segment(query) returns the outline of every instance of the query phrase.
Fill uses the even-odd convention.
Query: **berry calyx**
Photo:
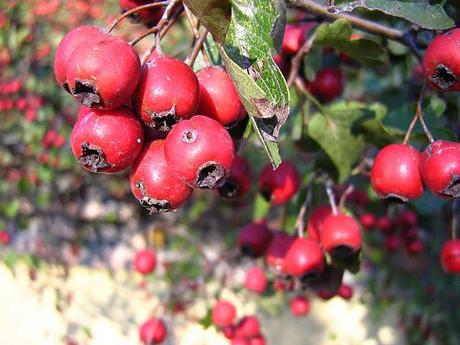
[[[239,246],[243,255],[246,255],[255,258],[259,257],[265,254],[270,243],[272,239],[272,235],[270,229],[263,223],[250,223],[241,229],[239,234],[238,243]]]
[[[267,285],[267,278],[265,272],[262,268],[258,267],[251,267],[245,274],[245,280],[244,284],[247,289],[257,293],[259,294],[263,293],[266,289]]]
[[[410,200],[418,198],[423,192],[423,185],[420,173],[420,155],[419,151],[410,145],[402,144],[391,144],[386,146],[379,152],[374,161],[371,171],[371,183],[374,190],[380,198],[396,200],[402,202],[406,202]]]
[[[149,249],[144,249],[146,250],[141,250],[136,253],[134,260],[134,267],[135,271],[144,275],[148,274],[154,271],[157,262],[156,255],[154,251]]]
[[[217,192],[223,197],[227,199],[237,199],[242,197],[248,193],[251,187],[252,181],[252,171],[249,163],[246,158],[236,155],[231,168],[230,174],[223,184],[222,186],[218,187]]]
[[[140,333],[140,339],[144,344],[149,345],[161,344],[166,339],[167,333],[167,329],[162,319],[156,318],[150,318],[141,325],[139,333]]]
[[[292,314],[297,317],[300,317],[306,315],[310,312],[310,301],[306,298],[302,296],[295,296],[295,297],[291,299],[290,305],[290,309]]]
[[[441,263],[443,268],[446,273],[456,274],[460,274],[460,240],[453,239],[444,243],[444,244],[441,250]]]
[[[295,277],[301,277],[303,280],[318,276],[322,271],[324,267],[324,255],[317,241],[306,238],[296,238],[292,243],[287,251],[285,258],[285,264],[288,273]]]
[[[225,300],[219,300],[214,306],[212,312],[212,321],[214,325],[221,327],[231,326],[234,321],[236,317],[236,310],[235,306],[231,303]]]
[[[328,217],[323,225],[320,235],[320,242],[324,249],[326,251],[333,257],[344,258],[354,254],[360,250],[362,242],[362,237],[359,225],[353,217],[343,214],[338,214],[336,215],[332,215]]]
[[[267,164],[262,170],[259,177],[259,190],[266,199],[271,201],[275,205],[281,205],[290,201],[299,188],[300,180],[297,170],[294,165],[284,160],[277,169],[273,171],[272,164]]]

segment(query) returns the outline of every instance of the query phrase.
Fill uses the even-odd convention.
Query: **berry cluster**
[[[85,170],[100,173],[116,173],[131,167],[130,182],[132,193],[150,213],[171,211],[181,206],[189,197],[193,189],[217,189],[222,196],[229,198],[241,197],[248,192],[252,179],[249,164],[243,157],[235,157],[234,143],[225,126],[231,126],[244,118],[246,114],[232,81],[223,67],[210,65],[195,74],[187,64],[175,58],[165,56],[159,52],[154,52],[142,67],[134,48],[120,38],[94,26],[80,26],[68,33],[61,42],[57,50],[54,67],[57,82],[82,105],[71,135],[72,152]],[[117,52],[117,59],[113,59],[113,52]]]

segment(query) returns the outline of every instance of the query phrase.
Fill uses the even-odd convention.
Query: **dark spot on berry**
[[[105,156],[103,150],[96,146],[91,145],[85,141],[81,146],[82,150],[82,155],[78,159],[81,165],[87,169],[92,172],[98,172],[104,169],[112,166],[112,164],[108,163]]]
[[[453,174],[451,177],[451,181],[449,185],[439,193],[445,197],[451,198],[455,198],[460,197],[460,176]]]
[[[189,131],[185,131],[182,136],[182,141],[186,143],[191,143],[195,142],[195,141],[197,137],[197,132],[194,130],[187,130]]]
[[[169,111],[159,112],[160,113],[154,112],[151,113],[151,118],[152,122],[148,125],[155,130],[166,132],[170,131],[173,126],[179,121],[179,117],[176,114],[176,108],[174,104],[173,106]]]
[[[198,171],[197,178],[194,185],[198,188],[207,189],[213,189],[220,186],[226,177],[226,172],[224,168],[220,164],[213,162],[209,162],[200,167]]]
[[[431,76],[430,77],[430,81],[437,85],[440,89],[444,90],[448,90],[450,88],[457,82],[457,78],[455,74],[446,66],[442,64],[439,64],[436,68],[436,73]]]
[[[78,101],[87,107],[103,106],[102,100],[97,90],[93,84],[89,81],[84,81],[77,79],[75,81],[75,88],[71,91],[72,95],[76,97]]]
[[[242,246],[241,249],[241,253],[245,256],[251,257],[252,258],[257,258],[259,256],[257,252],[250,246]]]

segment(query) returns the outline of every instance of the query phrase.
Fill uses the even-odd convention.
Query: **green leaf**
[[[386,62],[385,52],[382,48],[381,45],[373,41],[366,39],[362,39],[350,40],[352,32],[352,26],[344,19],[340,19],[331,24],[322,24],[316,31],[316,37],[314,42],[314,46],[328,47],[333,48],[342,52],[364,65],[371,65],[382,64]]]
[[[262,195],[258,193],[255,198],[254,204],[253,215],[253,219],[257,221],[258,220],[264,219],[267,215],[270,209],[270,202],[265,199]]]
[[[358,0],[349,0],[342,4],[334,7],[334,12],[338,13],[346,11],[352,11],[358,7],[363,7],[369,10],[377,10],[389,15],[403,18],[422,27],[429,29],[443,29],[451,27],[454,25],[454,21],[446,13],[442,5],[440,4],[430,4],[433,2],[429,0]]]

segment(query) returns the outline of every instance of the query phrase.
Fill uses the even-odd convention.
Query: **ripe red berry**
[[[319,241],[321,229],[326,219],[332,214],[332,208],[328,205],[321,205],[313,209],[311,214],[309,218],[308,217],[307,228],[308,238],[314,240]]]
[[[460,49],[458,42],[460,39],[460,29],[457,28],[451,31],[437,35],[426,50],[423,62],[423,67],[425,76],[432,87],[442,91],[460,91]]]
[[[379,197],[393,199],[404,202],[418,198],[423,192],[423,185],[420,173],[420,154],[418,150],[411,146],[404,144],[391,144],[384,147],[378,154],[375,159],[371,172],[371,183],[374,190]]]
[[[222,332],[227,339],[231,339],[234,338],[235,328],[235,326],[233,325],[229,326],[226,326],[222,328]]]
[[[54,72],[56,80],[60,86],[70,92],[67,82],[67,68],[71,56],[74,51],[81,43],[85,43],[87,45],[94,43],[99,38],[105,37],[103,31],[99,28],[92,26],[84,25],[86,26],[80,26],[72,30],[68,33],[65,36],[61,41],[56,51],[54,63]]]
[[[245,280],[244,284],[247,289],[255,292],[260,294],[264,292],[266,290],[267,284],[267,280],[265,272],[262,268],[258,267],[251,267],[245,274]]]
[[[251,345],[249,339],[242,337],[235,337],[231,339],[231,345]]]
[[[162,319],[156,318],[150,318],[141,325],[140,330],[140,339],[144,344],[149,345],[160,344],[166,339],[167,333],[167,329]]]
[[[229,177],[225,181],[222,186],[218,187],[218,193],[223,197],[229,199],[235,199],[240,198],[247,194],[251,188],[252,180],[252,173],[251,168],[248,161],[244,157],[236,155],[231,168]]]
[[[132,164],[139,154],[143,145],[143,131],[140,123],[128,108],[123,107],[113,110],[91,110],[76,123],[71,134],[71,144],[73,153],[83,167],[88,171],[110,173],[118,172],[126,168]]]
[[[332,215],[328,217],[323,225],[320,235],[320,242],[323,247],[331,256],[341,258],[349,256],[359,251],[361,247],[362,241],[361,231],[360,230],[359,225],[353,217],[342,214],[335,215]]]
[[[0,242],[3,246],[7,246],[10,242],[10,236],[8,232],[4,230],[1,230],[0,233]]]
[[[134,48],[122,39],[111,35],[104,35],[106,36],[91,44],[82,43],[75,49],[71,56],[66,70],[68,86],[73,96],[80,102],[87,107],[103,109],[114,109],[130,102],[141,76],[141,68],[139,58]],[[113,58],[116,51],[116,59]]]
[[[419,254],[423,251],[424,247],[423,243],[421,240],[417,239],[413,239],[406,244],[406,250],[409,255],[415,255]]]
[[[260,334],[250,339],[250,345],[266,345],[266,341],[264,336]]]
[[[295,296],[295,297],[291,299],[290,306],[291,313],[295,316],[298,317],[306,315],[310,312],[310,301],[306,298],[302,296]]]
[[[267,250],[266,257],[267,264],[278,273],[287,273],[286,260],[286,256],[287,252],[295,238],[285,232],[277,231],[273,233],[272,240]]]
[[[346,300],[350,300],[351,299],[353,294],[353,290],[352,287],[346,284],[342,284],[339,289],[338,291],[338,295],[344,299]]]
[[[265,254],[270,243],[272,239],[272,235],[270,230],[265,224],[261,223],[250,223],[241,229],[239,235],[238,243],[242,253],[245,255],[255,258],[259,257]]]
[[[384,243],[384,248],[389,252],[393,252],[397,251],[401,248],[402,242],[399,236],[395,234],[389,234],[385,240]]]
[[[405,210],[399,214],[396,221],[398,225],[404,229],[407,229],[412,228],[417,226],[417,217],[416,213],[410,210]]]
[[[260,325],[259,321],[256,316],[250,315],[251,316],[246,316],[241,319],[238,323],[235,328],[235,337],[250,338],[256,336],[260,334]]]
[[[212,312],[212,321],[214,325],[222,327],[231,326],[234,321],[236,317],[236,309],[233,304],[225,300],[219,300],[214,306]]]
[[[365,213],[360,216],[360,222],[364,229],[369,230],[373,229],[376,226],[377,220],[375,215],[371,213]]]
[[[270,200],[275,205],[281,205],[289,202],[298,189],[300,184],[300,178],[294,165],[284,160],[279,167],[274,171],[271,164],[267,164],[260,173],[259,180],[259,189],[263,196]]]
[[[384,233],[389,233],[394,231],[395,227],[395,225],[393,221],[387,216],[383,216],[378,219],[376,224],[376,228]]]
[[[156,264],[157,261],[155,252],[153,250],[145,249],[146,250],[141,250],[136,253],[134,260],[134,267],[135,271],[144,275],[148,274],[154,271]]]
[[[445,272],[449,273],[458,274],[460,273],[460,240],[453,239],[444,243],[441,252],[441,260],[442,266]]]
[[[158,7],[149,8],[136,12],[129,16],[133,21],[142,23],[148,26],[154,26],[158,23],[162,16],[164,11],[164,6],[156,6]],[[148,3],[153,3],[158,1],[133,0],[119,0],[119,4],[122,12],[126,12],[140,6],[145,5]]]
[[[317,241],[306,238],[296,238],[292,243],[287,251],[285,258],[286,266],[288,273],[295,277],[308,278],[317,276],[324,268],[324,255]]]
[[[302,46],[305,41],[306,36],[308,32],[314,25],[313,23],[305,23],[307,24],[299,25],[287,24],[286,26],[281,49],[284,54],[291,55],[295,55],[299,50]]]
[[[343,78],[342,73],[339,69],[325,68],[318,72],[315,78],[309,85],[309,89],[313,95],[317,97],[323,101],[328,102],[333,100],[341,95],[343,90]]]
[[[168,134],[165,144],[165,154],[166,160],[173,171],[189,186],[195,188],[208,188],[212,189],[221,185],[229,174],[235,155],[233,142],[227,130],[218,122],[210,118],[201,115],[197,115],[188,120],[178,122]]]
[[[130,182],[131,190],[134,195],[147,210],[151,213],[174,211],[187,201],[192,191],[189,187],[188,187],[177,177],[172,173],[166,162],[164,155],[164,140],[156,140],[146,146],[134,164],[130,174]]]
[[[136,110],[145,124],[157,130],[169,131],[174,124],[181,118],[187,119],[196,113],[199,103],[199,85],[198,80],[192,69],[182,61],[171,57],[155,56],[143,65],[141,78],[136,92],[134,96],[134,102]]]
[[[460,196],[460,143],[442,140],[437,140],[428,146],[427,146],[421,155],[420,166],[420,170],[423,182],[432,193],[441,197],[448,198],[455,198]]]
[[[200,89],[200,101],[197,113],[211,117],[219,122],[223,125],[228,126],[240,120],[246,116],[246,112],[241,102],[237,91],[230,77],[223,67],[219,66],[212,66],[202,69],[197,73]]]

